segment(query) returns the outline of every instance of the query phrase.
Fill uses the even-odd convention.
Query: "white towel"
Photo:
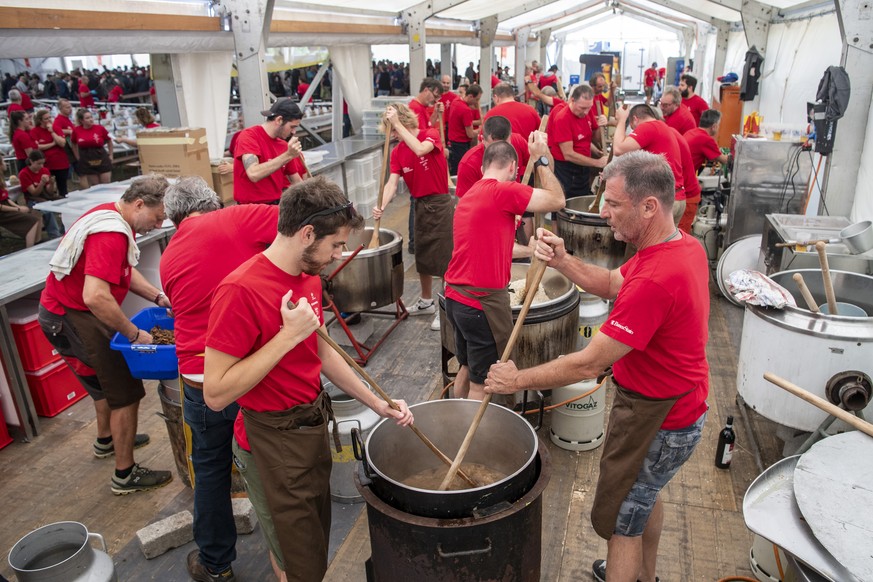
[[[63,238],[50,261],[51,271],[59,281],[71,273],[79,259],[84,248],[85,240],[91,234],[106,232],[118,232],[128,236],[128,245],[127,260],[132,268],[138,264],[140,252],[134,238],[131,227],[125,222],[120,213],[107,209],[90,213],[77,220]]]

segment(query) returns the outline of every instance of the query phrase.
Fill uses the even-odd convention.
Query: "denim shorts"
[[[679,469],[690,457],[700,440],[706,414],[705,412],[697,421],[685,428],[677,430],[660,430],[654,438],[635,482],[620,508],[616,523],[615,534],[628,537],[636,537],[642,535],[661,489],[666,486]]]

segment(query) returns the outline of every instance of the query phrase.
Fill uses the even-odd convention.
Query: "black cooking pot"
[[[384,419],[371,430],[364,447],[357,441],[356,457],[364,463],[364,472],[372,482],[370,486],[373,492],[388,504],[410,514],[443,519],[472,517],[507,508],[525,494],[536,480],[537,435],[528,422],[510,410],[494,404],[489,404],[463,462],[480,464],[507,476],[495,482],[475,488],[453,491],[439,491],[408,486],[403,482],[412,476],[434,468],[449,468],[407,428],[398,426],[392,419]],[[451,459],[456,455],[480,405],[478,401],[458,399],[431,401],[411,406],[416,427]]]

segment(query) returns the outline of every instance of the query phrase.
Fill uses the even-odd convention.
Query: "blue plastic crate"
[[[132,345],[130,341],[119,333],[115,333],[109,347],[122,353],[133,377],[140,379],[153,379],[160,380],[177,378],[179,374],[175,345]],[[166,308],[156,307],[143,309],[130,320],[139,328],[149,332],[156,324],[164,329],[174,330],[174,319],[168,316]]]

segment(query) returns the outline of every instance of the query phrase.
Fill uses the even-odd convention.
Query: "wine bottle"
[[[720,433],[719,436],[715,460],[715,467],[724,469],[729,468],[733,454],[735,438],[735,434],[733,428],[733,416],[728,416],[726,424]]]

